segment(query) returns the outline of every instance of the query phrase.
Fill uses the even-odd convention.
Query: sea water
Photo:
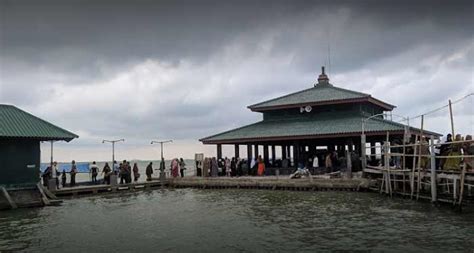
[[[395,198],[391,199],[375,193],[337,192],[294,192],[259,190],[210,190],[188,189],[161,189],[131,193],[125,193],[66,199],[61,206],[16,210],[0,212],[0,251],[47,252],[316,252],[334,250],[355,251],[424,252],[472,252],[474,248],[474,214],[470,212],[458,213],[447,207],[434,207],[428,203]]]

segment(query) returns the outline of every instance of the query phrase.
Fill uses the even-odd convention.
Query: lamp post
[[[159,143],[161,147],[161,153],[160,170],[160,180],[164,180],[165,178],[165,172],[164,174],[165,167],[165,163],[163,153],[163,144],[166,143],[170,143],[174,141],[170,140],[167,140],[165,141],[151,141],[151,144],[157,144]]]
[[[114,153],[115,147],[115,143],[118,142],[123,142],[126,140],[122,139],[117,139],[119,140],[103,140],[102,143],[112,143],[112,160],[111,167],[112,165],[112,170],[115,174],[115,163],[114,165],[115,160]]]
[[[381,114],[376,114],[371,116],[367,118],[362,119],[362,125],[361,144],[362,168],[363,167],[364,169],[367,165],[366,152],[366,143],[365,126],[366,122],[371,119],[380,116],[389,115],[385,113],[379,113]],[[410,118],[395,114],[393,114],[391,112],[390,116],[395,116],[399,117],[403,119],[403,121],[407,120],[407,126],[404,127],[404,139],[406,136],[407,132],[409,129],[409,119]]]

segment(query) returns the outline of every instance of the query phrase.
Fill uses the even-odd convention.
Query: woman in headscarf
[[[211,161],[211,176],[213,177],[217,177],[218,175],[218,165],[217,160],[214,156]]]
[[[465,139],[466,141],[467,142],[463,143],[463,151],[464,155],[471,156],[474,154],[474,142],[472,142],[472,136],[467,134]],[[466,171],[474,171],[474,158],[472,157],[465,157],[464,160],[466,167]]]
[[[225,172],[227,177],[230,177],[231,175],[231,161],[226,157],[224,161]]]
[[[451,149],[449,153],[449,156],[458,156],[456,157],[448,157],[444,165],[444,169],[447,170],[460,170],[461,156],[460,158],[461,154],[462,143],[451,143]],[[462,140],[460,134],[457,134],[454,141],[457,142]]]
[[[209,172],[211,167],[211,162],[210,158],[206,157],[207,158],[204,158],[203,164],[203,168],[202,175],[203,177],[207,177],[209,176]]]
[[[139,171],[139,167],[138,169],[137,163],[134,163],[133,169],[134,181],[137,182],[140,176]]]
[[[102,171],[102,172],[104,176],[104,183],[109,184],[110,184],[110,177],[112,173],[112,171],[108,164],[109,163],[105,163],[104,167]]]
[[[178,158],[177,160],[176,158],[172,160],[171,165],[171,174],[173,178],[175,178],[179,176],[179,163]]]
[[[263,176],[264,174],[265,168],[265,164],[261,156],[259,156],[258,159],[258,172],[257,170],[258,176]]]
[[[431,154],[430,153],[428,142],[426,139],[427,138],[422,138],[421,142],[420,143],[420,151],[422,156],[421,157],[421,161],[420,165],[421,169],[426,170],[431,167],[430,163],[431,165],[430,157],[426,156]]]
[[[152,176],[153,172],[152,162],[150,162],[146,168],[146,171],[147,181],[151,181],[152,180]]]

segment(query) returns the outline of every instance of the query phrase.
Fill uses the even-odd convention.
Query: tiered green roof
[[[285,139],[311,138],[326,137],[338,137],[346,135],[360,135],[362,127],[362,120],[368,118],[361,115],[351,116],[342,116],[332,117],[328,116],[303,120],[285,119],[287,120],[266,120],[262,121],[201,139],[205,144],[246,142],[250,140],[255,141],[284,140]],[[403,133],[405,126],[395,122],[379,118],[374,118],[367,121],[365,125],[365,131],[367,135],[375,134],[385,134],[386,131]],[[419,129],[410,128],[414,131]]]
[[[254,111],[260,111],[274,109],[296,107],[303,105],[319,105],[336,103],[345,103],[361,102],[365,101],[373,103],[387,110],[392,110],[395,106],[386,103],[372,97],[371,95],[363,93],[336,87],[328,83],[323,85],[318,84],[311,88],[307,89],[269,100],[249,106],[248,108]]]
[[[0,139],[5,138],[28,138],[37,139],[42,141],[51,140],[62,140],[69,141],[78,137],[77,135],[54,125],[22,110],[14,106],[10,105],[0,104]]]
[[[323,67],[317,83],[314,87],[252,105],[247,107],[253,111],[264,113],[264,120],[259,122],[201,139],[204,144],[225,144],[268,141],[279,141],[303,139],[332,138],[354,136],[360,136],[362,131],[362,122],[371,116],[393,110],[395,106],[376,99],[368,94],[336,87],[329,83],[329,79],[325,73]],[[366,121],[365,130],[366,135],[384,135],[388,132],[399,135],[404,133],[407,126],[378,117]],[[440,134],[424,131],[428,134],[438,135]],[[410,128],[410,130],[420,131],[418,129]],[[311,111],[313,107],[320,109]]]

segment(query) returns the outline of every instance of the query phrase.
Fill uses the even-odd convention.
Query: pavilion
[[[395,106],[375,98],[368,94],[337,87],[329,83],[329,79],[322,66],[322,72],[313,87],[269,100],[248,106],[251,111],[262,113],[264,117],[261,121],[200,139],[203,144],[217,144],[217,157],[222,158],[222,145],[235,145],[235,157],[239,157],[239,151],[240,145],[245,145],[247,149],[247,158],[257,157],[261,155],[268,167],[275,167],[277,148],[282,158],[287,158],[294,162],[323,152],[348,150],[356,152],[360,157],[362,153],[361,145],[362,123],[365,119],[365,141],[373,146],[386,140],[387,136],[392,140],[397,138],[401,140],[405,137],[419,134],[420,130],[384,118],[383,113],[392,111]],[[424,130],[424,133],[439,136],[439,134]],[[372,148],[371,153],[376,152]]]
[[[27,187],[35,186],[40,181],[40,142],[45,141],[57,141],[62,140],[68,142],[79,136],[56,126],[24,111],[12,105],[0,104],[0,187],[10,188]]]

